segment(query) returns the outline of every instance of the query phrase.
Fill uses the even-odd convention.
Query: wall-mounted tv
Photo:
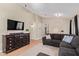
[[[24,22],[12,20],[10,19],[8,19],[7,22],[7,30],[24,30]]]

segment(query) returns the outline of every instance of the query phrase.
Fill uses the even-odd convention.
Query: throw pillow
[[[73,36],[64,36],[63,41],[68,42],[66,43],[71,43],[71,42],[73,38]]]
[[[51,39],[51,36],[50,35],[46,35],[46,39]]]

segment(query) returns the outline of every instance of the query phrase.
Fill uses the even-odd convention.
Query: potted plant
[[[29,29],[26,29],[26,32],[29,33]]]

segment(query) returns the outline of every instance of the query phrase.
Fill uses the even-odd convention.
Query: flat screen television
[[[12,20],[10,19],[8,19],[7,22],[7,30],[24,30],[24,22]]]

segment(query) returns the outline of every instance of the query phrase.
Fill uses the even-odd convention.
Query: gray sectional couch
[[[52,39],[46,39],[46,37],[43,37],[42,42],[43,40],[43,45],[49,45],[57,47],[59,47],[59,54],[57,55],[62,56],[79,56],[79,36],[72,35],[73,36],[74,36],[71,42],[72,43],[68,43],[63,41],[62,40],[64,36],[65,35],[69,35],[67,34],[50,34],[51,38]],[[71,35],[70,35],[70,36],[71,36]]]
[[[79,56],[79,36],[74,36],[74,38],[73,38],[71,43],[68,43],[63,41],[60,43],[59,52],[59,56]]]

